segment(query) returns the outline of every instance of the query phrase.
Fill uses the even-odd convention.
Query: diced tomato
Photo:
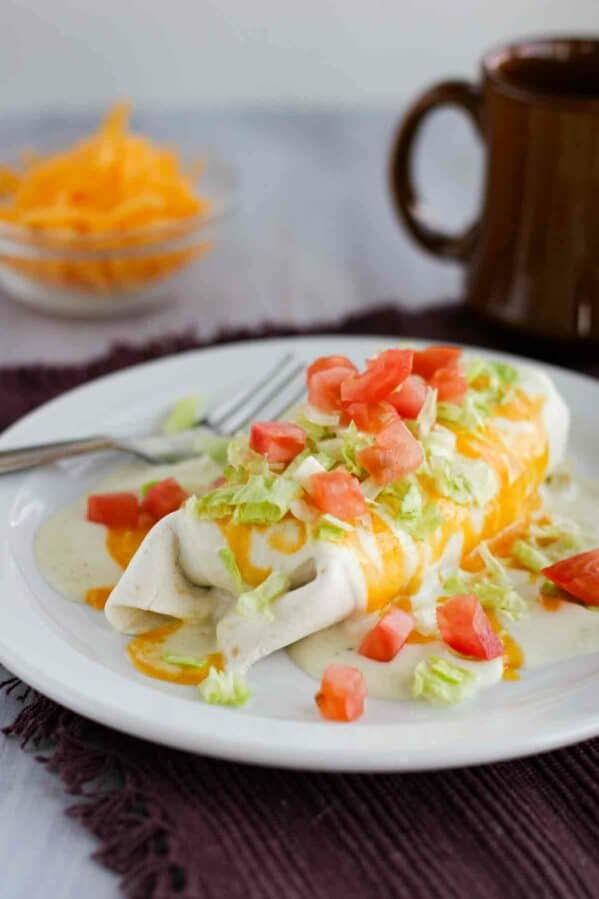
[[[420,449],[418,442],[402,420],[398,419],[389,423],[381,430],[376,439],[376,444],[385,448],[396,448],[404,450],[412,449],[414,443]]]
[[[367,512],[366,502],[358,480],[343,469],[338,469],[333,471],[314,474],[310,479],[310,493],[313,501],[320,510],[343,520],[351,520]]]
[[[359,718],[363,713],[366,694],[366,686],[363,676],[359,670],[349,666],[338,664],[331,664],[324,670],[320,689],[315,698],[316,702],[323,717],[330,720],[348,722]]]
[[[361,402],[374,403],[386,400],[389,394],[403,383],[412,371],[413,350],[392,349],[383,352],[373,359],[368,361],[366,371],[360,374],[351,375],[341,386],[341,397],[344,403]]]
[[[426,398],[427,385],[419,376],[411,375],[398,390],[391,393],[387,398],[387,402],[391,404],[402,417],[408,419],[416,419],[421,410]]]
[[[344,368],[354,372],[358,370],[353,362],[347,357],[342,355],[331,355],[317,358],[306,370],[306,378],[309,383],[312,376],[318,372],[333,368]]]
[[[138,531],[149,531],[153,527],[156,522],[156,520],[153,516],[146,512],[141,511],[139,515],[135,530]]]
[[[432,345],[424,350],[417,350],[414,355],[413,368],[413,373],[422,376],[425,380],[429,380],[438,369],[443,368],[457,369],[463,351],[457,347],[439,346]]]
[[[249,441],[251,449],[265,456],[270,463],[289,462],[295,458],[305,447],[307,438],[305,432],[300,426],[286,422],[255,422],[251,428]]]
[[[446,644],[458,653],[478,659],[489,660],[503,655],[504,649],[502,642],[493,629],[489,619],[476,595],[456,595],[437,607],[436,616],[441,635]]]
[[[175,478],[168,478],[153,485],[146,494],[141,504],[141,512],[146,514],[157,521],[169,514],[179,509],[182,504],[188,497],[188,495]]]
[[[102,524],[110,528],[120,529],[135,528],[137,524],[140,510],[139,502],[136,494],[131,492],[116,492],[112,493],[89,495],[87,505],[87,520]]]
[[[389,662],[396,656],[403,646],[414,627],[414,621],[411,615],[400,609],[395,609],[384,615],[366,635],[362,641],[358,650],[359,654],[374,660],[382,662]]]
[[[398,418],[398,414],[391,404],[386,402],[376,403],[377,404],[357,403],[351,403],[344,406],[342,416],[342,422],[346,425],[353,421],[359,430],[369,433],[377,433],[388,424]]]
[[[373,477],[378,484],[384,485],[407,475],[418,469],[424,460],[424,453],[422,447],[402,421],[399,419],[385,426],[377,436],[375,444],[360,451],[357,455],[357,460]]]
[[[320,410],[327,412],[334,412],[339,410],[342,406],[340,393],[342,385],[353,373],[348,369],[343,367],[334,367],[317,372],[311,376],[308,382],[308,396],[310,403]]]
[[[443,368],[439,368],[432,376],[429,381],[430,386],[437,389],[437,397],[439,401],[453,403],[458,405],[462,403],[465,397],[468,387],[465,376],[459,369]]]
[[[567,593],[588,605],[599,606],[599,549],[595,549],[562,560],[542,570],[543,575]]]

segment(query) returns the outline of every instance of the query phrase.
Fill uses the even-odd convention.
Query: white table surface
[[[386,191],[386,159],[397,115],[389,111],[307,113],[230,110],[226,112],[193,111],[139,116],[137,123],[159,137],[193,146],[210,146],[235,163],[242,177],[241,209],[224,245],[198,269],[197,279],[175,306],[131,321],[92,323],[56,320],[36,315],[0,296],[0,365],[83,360],[105,351],[115,339],[136,342],[193,328],[204,337],[224,326],[257,324],[265,320],[301,323],[332,319],[392,298],[414,307],[459,294],[460,270],[422,254],[397,227]],[[95,843],[79,825],[62,813],[68,802],[60,782],[13,741],[0,736],[0,896],[4,899],[102,899],[119,896],[118,879],[90,858]],[[427,195],[443,222],[459,225],[475,207],[481,160],[470,134],[451,114],[440,113],[427,129],[417,172],[427,183]],[[67,143],[94,119],[55,116],[32,118],[0,117],[0,158],[19,145],[41,146],[60,135]],[[14,697],[0,697],[0,725],[10,722],[18,707]]]

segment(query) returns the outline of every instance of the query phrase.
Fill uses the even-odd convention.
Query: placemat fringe
[[[147,782],[134,768],[128,767],[120,752],[108,748],[101,740],[103,728],[63,708],[29,688],[16,677],[0,683],[0,689],[9,694],[22,686],[26,692],[19,697],[25,704],[11,724],[3,729],[5,735],[19,738],[22,749],[46,747],[48,754],[37,754],[36,759],[60,777],[67,793],[82,800],[66,808],[66,813],[77,820],[99,840],[101,847],[92,856],[122,877],[121,888],[130,899],[160,899],[175,892],[185,899],[183,868],[170,856],[166,814],[159,795],[151,795]]]

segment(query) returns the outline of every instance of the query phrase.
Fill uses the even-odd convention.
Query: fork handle
[[[93,436],[84,439],[61,441],[0,451],[0,475],[30,468],[58,460],[103,450],[115,448],[115,442],[112,438],[101,436]]]

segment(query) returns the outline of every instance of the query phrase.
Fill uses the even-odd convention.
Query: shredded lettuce
[[[338,542],[344,539],[354,528],[346,522],[327,513],[322,515],[316,523],[313,534],[315,540],[321,541]]]
[[[212,491],[197,499],[194,510],[200,518],[217,519],[232,516],[235,523],[268,524],[279,522],[287,513],[293,500],[299,496],[301,489],[299,485],[288,479],[274,475],[268,476],[253,473],[244,484],[228,484]]]
[[[405,491],[401,500],[400,509],[401,516],[418,516],[422,514],[423,508],[423,501],[422,492],[414,481],[407,483]]]
[[[308,448],[306,448],[297,455],[287,466],[285,470],[285,477],[294,477],[297,471],[305,460],[312,455],[312,451]]]
[[[501,613],[511,620],[518,620],[527,610],[527,603],[511,585],[498,582],[491,577],[472,574],[465,572],[461,572],[451,575],[443,584],[443,592],[448,596],[467,594],[475,594],[479,599],[483,607]]]
[[[474,359],[466,366],[466,378],[469,386],[481,381],[485,381],[483,389],[498,393],[518,382],[519,378],[519,373],[514,367],[506,363],[500,362],[491,362],[481,359]]]
[[[446,705],[458,703],[466,698],[472,691],[476,678],[473,672],[450,661],[437,656],[429,656],[418,663],[414,671],[412,685],[412,694],[414,698],[419,698],[438,705]]]
[[[383,488],[376,500],[382,504],[397,526],[402,528],[415,539],[422,540],[426,538],[438,528],[443,520],[437,503],[427,500],[415,480],[407,478]]]
[[[437,390],[429,387],[427,387],[424,403],[416,420],[416,428],[417,432],[416,436],[423,438],[429,435],[437,420]]]
[[[291,502],[299,496],[301,488],[291,480],[281,477],[267,478],[261,475],[251,475],[246,484],[237,489],[233,502],[235,509],[233,516],[234,522],[238,524],[243,523],[264,524],[275,523],[281,520],[288,512]]]
[[[492,554],[486,543],[480,543],[478,551],[485,565],[485,571],[473,573],[460,570],[449,577],[443,584],[443,591],[448,596],[463,594],[476,594],[484,608],[491,609],[506,616],[511,620],[516,620],[526,613],[528,607],[526,601],[514,588],[509,578],[507,570],[503,564]]]
[[[593,536],[584,532],[576,523],[564,520],[547,523],[542,525],[533,522],[523,538],[515,542],[512,548],[512,556],[525,568],[534,573],[538,573],[544,568],[561,559],[582,551],[592,546],[594,542]]]
[[[327,453],[323,449],[322,451],[317,452],[314,457],[326,471],[331,470],[335,465],[337,460],[332,456]]]
[[[178,401],[171,411],[163,421],[162,428],[163,433],[170,434],[193,428],[201,419],[202,398],[198,394],[194,394],[185,397]]]
[[[456,453],[456,435],[449,429],[441,425],[435,425],[426,437],[421,441],[428,461],[440,458],[452,459]]]
[[[473,504],[483,507],[496,495],[498,488],[497,476],[490,466],[480,459],[467,459],[457,455],[451,462],[447,459],[441,458],[436,458],[429,461],[429,466],[436,488],[441,495],[445,496],[460,505]]]
[[[321,454],[317,455],[309,454],[295,468],[290,471],[291,466],[288,467],[285,473],[285,477],[291,477],[306,490],[309,491],[310,478],[316,474],[323,473],[328,470],[334,463],[328,465],[329,460],[327,458],[321,459]]]
[[[403,516],[397,519],[397,524],[403,528],[408,534],[416,540],[421,541],[426,539],[440,527],[444,520],[437,504],[433,502],[427,502],[424,507],[422,513],[418,516]]]
[[[483,541],[478,546],[478,553],[489,573],[500,583],[508,585],[509,581],[506,568],[492,552],[487,543]]]
[[[520,539],[513,544],[512,551],[512,556],[524,567],[534,573],[540,573],[541,570],[551,564],[548,556],[532,544]]]
[[[448,402],[439,402],[437,408],[437,416],[440,421],[444,421],[472,431],[477,430],[483,426],[487,417],[491,414],[492,408],[485,397],[469,389],[461,405]]]
[[[249,439],[247,435],[238,435],[229,441],[227,449],[227,460],[230,466],[235,469],[241,469],[245,472],[256,474],[267,474],[269,471],[268,463],[265,457],[251,449],[249,445]]]
[[[236,611],[243,615],[261,614],[268,620],[273,620],[274,616],[271,609],[271,604],[290,588],[290,581],[288,576],[280,572],[272,572],[259,586],[250,591],[242,593],[237,600]]]
[[[242,468],[236,468],[231,465],[227,465],[223,472],[223,476],[228,486],[238,486],[243,484],[246,482],[248,475],[246,471]]]
[[[486,419],[493,414],[498,405],[509,402],[513,394],[513,388],[520,378],[517,370],[508,364],[477,359],[470,362],[466,369],[466,377],[468,384],[468,391],[461,405],[445,402],[437,403],[437,419],[471,430],[476,430],[484,426]]]
[[[562,591],[557,585],[552,582],[544,579],[540,587],[540,593],[544,596],[553,597],[557,597],[562,595]]]
[[[323,454],[334,461],[336,463],[343,461],[342,451],[343,449],[343,438],[340,436],[326,438],[318,443],[317,447],[318,451],[318,454]]]
[[[198,498],[191,507],[200,518],[207,519],[219,519],[227,517],[232,514],[232,504],[235,496],[239,488],[235,485],[224,485],[209,492]]]
[[[385,486],[381,484],[373,477],[371,476],[361,482],[361,491],[365,498],[370,504],[375,505],[378,498]]]
[[[357,460],[357,454],[363,449],[371,445],[374,438],[359,432],[354,422],[352,421],[342,435],[343,442],[341,451],[342,459],[349,473],[356,476],[361,479],[367,476],[366,470],[361,466]]]
[[[219,671],[215,668],[211,667],[208,675],[199,686],[199,691],[203,699],[210,704],[230,705],[237,706],[243,705],[252,695],[243,676],[236,672]]]
[[[238,593],[242,593],[245,589],[245,585],[242,577],[234,554],[229,546],[224,546],[217,552],[227,572],[230,576]]]
[[[514,394],[514,387],[520,379],[518,371],[511,365],[500,362],[488,362],[484,360],[473,360],[467,368],[466,375],[469,386],[469,393],[480,408],[486,410],[486,415],[491,414],[500,405],[509,402]]]
[[[173,653],[164,653],[161,658],[163,661],[176,666],[186,668],[205,668],[208,664],[208,658],[203,658]]]
[[[300,408],[300,412],[306,420],[318,425],[334,429],[338,426],[340,418],[339,412],[332,411],[326,412],[308,402]]]
[[[293,418],[294,422],[303,428],[306,433],[309,440],[315,445],[328,438],[333,437],[335,428],[338,423],[338,416],[333,424],[333,418],[328,421],[323,422],[322,418],[318,421],[313,420],[313,413],[305,407],[302,407],[294,414]]]
[[[394,518],[398,516],[421,515],[424,503],[422,492],[417,483],[412,479],[405,478],[384,487],[383,487],[378,496],[378,500],[386,506],[387,510]]]

